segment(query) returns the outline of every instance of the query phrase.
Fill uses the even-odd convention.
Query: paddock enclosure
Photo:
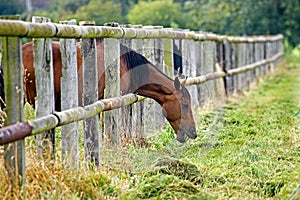
[[[32,22],[21,21],[15,16],[0,16],[0,30],[2,63],[4,82],[1,92],[5,92],[6,115],[5,124],[0,130],[0,144],[5,146],[4,156],[6,168],[11,175],[13,184],[22,183],[25,172],[25,146],[24,139],[29,136],[36,136],[37,151],[39,155],[50,149],[55,156],[55,128],[61,125],[63,163],[70,168],[77,169],[79,160],[78,122],[83,120],[84,128],[84,138],[85,160],[97,166],[100,161],[100,147],[105,141],[119,144],[127,140],[137,140],[145,138],[147,134],[157,131],[165,124],[165,119],[161,113],[161,108],[155,101],[132,93],[126,94],[120,94],[120,43],[143,55],[165,74],[172,78],[181,73],[187,77],[186,84],[191,96],[194,113],[201,107],[211,104],[217,104],[223,102],[229,97],[239,92],[247,90],[261,78],[275,70],[283,55],[283,35],[253,36],[229,36],[203,32],[196,32],[188,30],[166,28],[159,26],[121,25],[114,23],[109,23],[103,26],[97,26],[92,22],[81,22],[77,26],[75,20],[52,23],[48,18],[34,17]],[[24,105],[22,59],[22,42],[24,38],[32,38],[34,42],[34,61],[37,91],[36,107],[35,112],[36,119],[24,122]],[[63,66],[63,76],[61,80],[61,96],[62,112],[54,111],[53,82],[53,75],[52,40],[59,40]],[[103,100],[97,100],[97,78],[95,38],[104,38],[105,92]],[[83,54],[83,106],[78,106],[77,70],[76,61],[76,41],[80,41]]]

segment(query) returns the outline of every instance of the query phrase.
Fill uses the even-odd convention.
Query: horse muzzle
[[[184,143],[185,141],[185,134],[188,138],[192,139],[196,139],[197,137],[196,129],[194,128],[189,128],[191,129],[186,129],[184,130],[180,129],[177,135],[177,139],[180,143]]]

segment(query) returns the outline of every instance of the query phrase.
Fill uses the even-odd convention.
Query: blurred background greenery
[[[161,25],[167,27],[190,29],[191,30],[213,32],[218,34],[237,35],[265,35],[282,33],[292,47],[300,43],[300,0],[201,0],[99,0],[1,0],[0,9],[0,15],[6,15],[17,14],[21,15],[23,20],[31,20],[32,15],[46,16],[51,18],[52,22],[57,22],[74,18],[78,21],[83,20],[95,21],[97,25],[102,25],[107,22],[115,21],[123,24],[125,23],[149,25]]]

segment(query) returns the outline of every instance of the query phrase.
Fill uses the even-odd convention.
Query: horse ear
[[[181,84],[178,77],[176,77],[174,81],[174,85],[177,91],[178,90],[181,88]]]
[[[184,80],[183,80],[179,82],[183,85],[185,85],[188,77],[187,75]]]

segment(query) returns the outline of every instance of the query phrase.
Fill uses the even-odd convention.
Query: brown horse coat
[[[143,56],[128,48],[120,44],[120,50],[121,54],[120,58],[120,89],[122,94],[129,92],[133,92],[156,100],[162,107],[163,113],[177,134],[177,138],[180,142],[184,142],[184,134],[193,139],[197,137],[191,106],[191,102],[190,95],[186,88],[180,84],[179,80],[175,78],[175,82],[164,74],[152,64]],[[22,49],[24,76],[24,94],[25,100],[35,108],[36,89],[35,74],[33,64],[34,63],[33,52],[33,43],[30,42],[23,45]],[[55,108],[57,111],[61,111],[60,88],[61,88],[60,79],[62,75],[62,61],[60,51],[60,42],[52,42],[53,58],[54,88]],[[97,57],[98,79],[98,98],[102,99],[104,94],[105,82],[104,53],[104,44],[103,39],[97,39]],[[82,65],[82,58],[80,50],[80,43],[77,43],[77,60],[79,105],[82,105],[82,89],[83,84],[81,67]]]

